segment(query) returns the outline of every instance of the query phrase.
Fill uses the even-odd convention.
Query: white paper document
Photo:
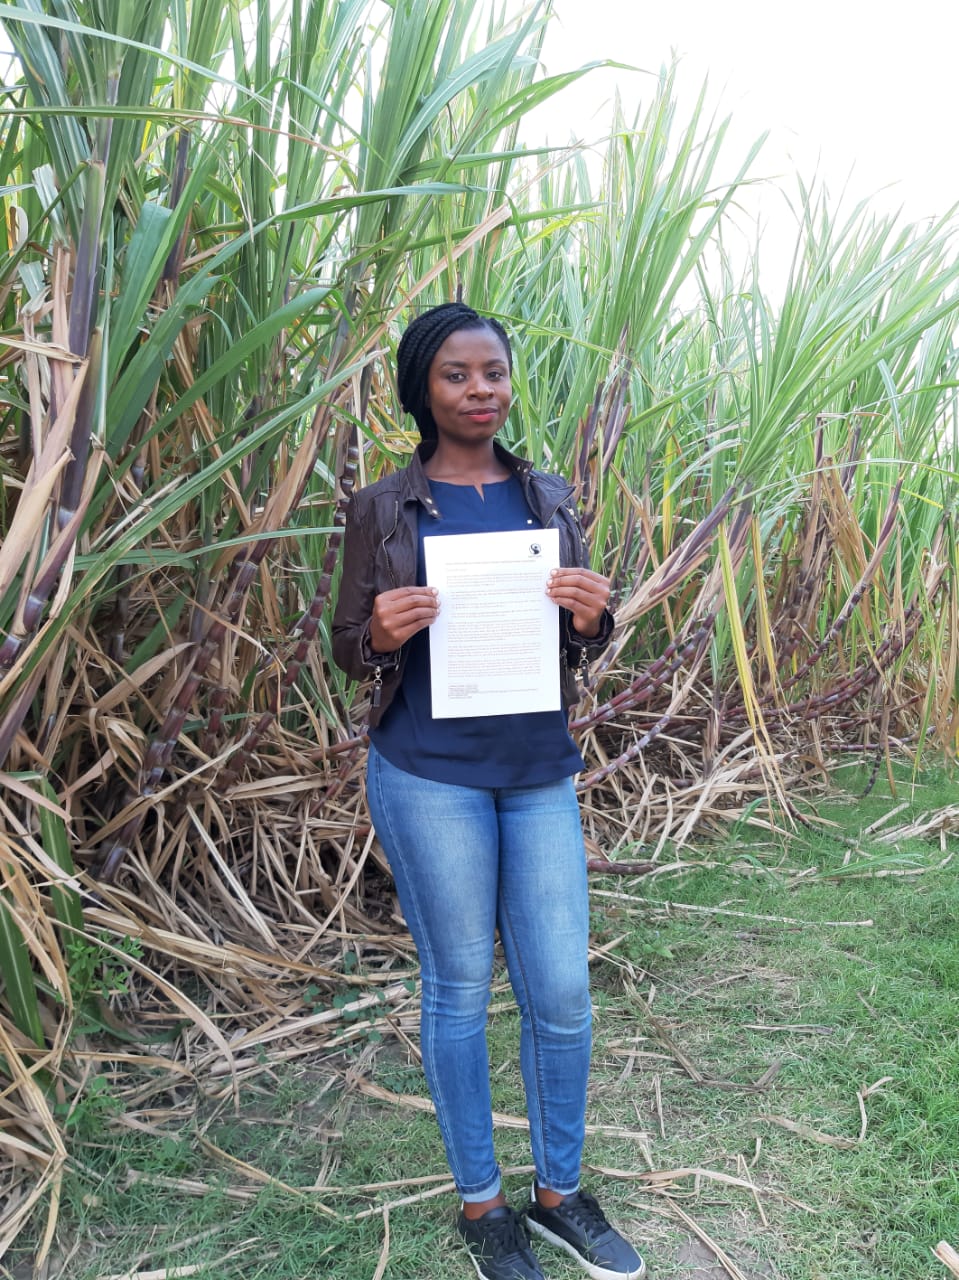
[[[427,584],[439,590],[440,612],[429,628],[432,710],[434,718],[498,715],[556,710],[561,707],[558,644],[559,608],[545,595],[549,571],[559,567],[559,530],[530,529],[521,531],[424,537]]]

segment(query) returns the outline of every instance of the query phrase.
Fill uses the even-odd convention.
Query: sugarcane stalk
[[[221,614],[213,620],[205,636],[196,649],[192,664],[176,698],[167,713],[158,735],[151,741],[139,773],[137,792],[127,798],[127,803],[149,800],[159,785],[183,727],[191,703],[224,637],[237,620],[246,595],[258,569],[258,564],[251,553],[235,563],[235,571],[227,583],[227,597]],[[141,802],[134,810],[108,848],[100,864],[99,877],[108,884],[114,880],[145,818],[147,806]]]
[[[84,207],[77,248],[71,297],[68,342],[70,350],[81,355],[90,355],[91,366],[82,394],[83,399],[76,415],[70,445],[72,457],[65,474],[60,495],[58,521],[61,527],[69,522],[80,500],[92,439],[93,413],[98,387],[94,369],[98,372],[102,350],[102,332],[94,329],[99,293],[98,281],[102,247],[106,172],[113,126],[112,117],[104,117],[97,125],[94,144],[87,171]],[[115,72],[108,76],[106,98],[108,104],[116,104],[119,74]]]
[[[793,687],[807,676],[814,666],[818,663],[847,624],[872,583],[895,528],[901,490],[903,481],[901,476],[895,486],[881,526],[879,535],[872,555],[846,602],[823,637],[803,664],[795,673],[780,685],[781,690]],[[768,694],[765,701],[772,700]]]
[[[339,478],[340,496],[337,501],[333,518],[334,530],[329,536],[318,585],[308,609],[296,625],[301,637],[285,667],[276,704],[282,706],[284,695],[293,687],[316,634],[322,614],[332,589],[332,583],[342,541],[346,515],[346,507],[354,487],[359,454],[355,428],[351,428],[343,471]],[[236,782],[244,765],[251,757],[264,734],[276,718],[276,711],[270,711],[263,714],[251,730],[246,734],[221,775],[224,788],[229,788]]]
[[[582,732],[598,724],[605,723],[622,713],[633,709],[669,682],[679,669],[703,650],[714,629],[716,614],[711,612],[691,636],[684,642],[677,638],[624,690],[585,715],[570,722],[570,732]]]
[[[265,557],[274,544],[276,537],[265,537],[251,544],[231,565],[224,590],[224,603],[196,649],[192,664],[176,698],[168,712],[159,733],[151,742],[139,773],[137,792],[126,803],[149,800],[163,777],[184,724],[189,707],[220,645],[238,620],[245,600]],[[136,806],[107,850],[100,864],[99,877],[106,882],[114,880],[145,818],[147,806],[142,803]],[[331,409],[329,402],[317,407],[305,447],[309,450],[313,459],[324,436]],[[297,506],[309,478],[309,468],[302,466],[299,480],[285,496],[289,499],[287,511]],[[260,737],[271,720],[261,718],[260,726],[253,729]],[[271,514],[279,517],[279,510],[264,515],[264,525]]]
[[[587,871],[624,876],[641,876],[653,872],[658,864],[650,861],[634,862],[609,861],[599,858],[587,858],[586,863]]]
[[[599,784],[607,778],[640,756],[644,750],[664,732],[675,719],[675,713],[671,710],[663,714],[648,731],[625,751],[602,767],[587,774],[577,782],[576,789],[579,794]]]
[[[44,674],[44,668],[39,665],[23,682],[18,688],[0,723],[0,764],[5,764],[16,739],[17,734],[30,709]]]

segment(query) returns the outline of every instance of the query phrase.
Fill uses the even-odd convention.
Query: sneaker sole
[[[555,1234],[527,1214],[526,1220],[529,1229],[548,1242],[563,1250],[573,1258],[592,1280],[644,1280],[647,1274],[646,1264],[642,1260],[639,1267],[628,1271],[613,1271],[588,1261],[566,1240]]]

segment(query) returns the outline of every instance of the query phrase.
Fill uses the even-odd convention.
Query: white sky
[[[655,72],[675,54],[679,57],[678,120],[686,119],[707,76],[710,101],[732,119],[727,152],[731,167],[763,131],[771,134],[753,170],[794,194],[797,171],[808,181],[818,172],[836,198],[845,187],[849,202],[866,197],[882,212],[901,211],[910,222],[946,213],[959,199],[959,165],[956,160],[959,111],[959,5],[953,0],[909,0],[905,3],[853,0],[724,0],[662,0],[656,5],[637,0],[557,0],[543,51],[545,70],[555,72],[607,57]],[[619,70],[594,73],[538,118],[554,143],[566,142],[571,132],[595,138],[601,137],[616,86],[627,102],[649,101],[651,90],[649,76]],[[775,241],[777,221],[790,219],[782,200],[766,195],[758,215]]]
[[[797,171],[808,181],[818,173],[836,198],[845,188],[849,209],[854,199],[868,198],[879,212],[901,211],[910,222],[944,214],[959,200],[959,164],[956,159],[959,112],[959,0],[800,0],[602,0],[554,0],[554,16],[548,26],[542,61],[549,72],[571,69],[589,61],[611,58],[654,72],[678,56],[678,122],[686,119],[707,77],[710,104],[732,119],[726,149],[728,178],[753,141],[765,131],[771,135],[752,171],[755,177],[769,177],[792,197]],[[640,71],[605,70],[592,73],[523,125],[524,140],[565,144],[571,137],[600,139],[609,123],[611,99],[618,88],[628,107],[649,100],[653,82]],[[764,246],[791,243],[794,223],[781,197],[768,190],[748,207],[764,228]],[[529,0],[505,0],[508,10],[524,11]],[[751,241],[755,231],[747,220],[743,230]]]

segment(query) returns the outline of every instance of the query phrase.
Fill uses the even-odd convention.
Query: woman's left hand
[[[602,617],[607,607],[610,595],[609,579],[586,568],[561,568],[551,572],[547,585],[547,594],[551,600],[571,613],[573,627],[578,634],[589,639],[598,634]]]

